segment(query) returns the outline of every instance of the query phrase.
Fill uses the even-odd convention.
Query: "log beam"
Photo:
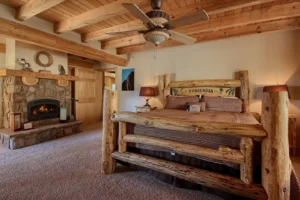
[[[27,2],[18,9],[16,13],[16,19],[23,21],[28,19],[57,5],[65,1],[66,0],[30,0]]]
[[[71,68],[81,67],[84,68],[92,69],[94,68],[94,64],[90,62],[88,62],[81,60],[75,59],[68,57],[68,67]]]
[[[266,133],[262,126],[258,124],[253,125],[249,125],[233,123],[211,122],[190,122],[160,117],[151,117],[147,116],[147,117],[143,116],[143,113],[124,112],[120,112],[115,114],[111,118],[113,122],[126,122],[158,128],[173,130],[184,131],[203,134],[201,133],[211,134],[228,135],[235,136],[250,137],[260,142],[266,135]]]
[[[238,150],[232,149],[228,147],[224,148],[224,147],[218,149],[214,149],[205,147],[203,147],[196,145],[192,145],[168,140],[160,139],[153,137],[138,135],[131,134],[125,136],[124,139],[127,142],[145,144],[158,147],[161,147],[168,150],[173,152],[186,154],[192,156],[199,156],[214,159],[232,163],[241,164],[245,163],[244,162],[244,157],[240,151]]]
[[[217,0],[210,1],[201,1],[198,3],[188,6],[181,8],[174,9],[168,13],[171,19],[173,20],[183,16],[187,14],[193,13],[198,11],[204,9],[211,14],[213,14],[232,10],[245,7],[256,5],[273,1],[274,0],[225,0],[221,1]],[[86,42],[94,40],[101,40],[109,38],[114,37],[113,35],[106,35],[106,33],[115,32],[125,31],[140,30],[148,30],[139,19],[133,21],[122,24],[104,29],[93,31],[82,35],[82,42]]]
[[[262,143],[262,184],[266,191],[269,200],[290,200],[290,184],[291,166],[291,162],[289,156],[288,128],[288,108],[289,100],[287,91],[281,92],[267,92],[265,87],[263,92],[262,109],[261,123],[268,134],[267,138],[264,139]]]
[[[245,161],[240,167],[241,179],[244,183],[248,184],[252,184],[253,182],[253,166],[254,152],[254,148],[253,143],[251,138],[247,138],[243,137],[241,140],[240,144],[240,148],[241,152],[245,159]]]
[[[17,23],[1,18],[0,19],[0,35],[20,41],[32,44],[46,48],[83,57],[102,62],[104,62],[121,66],[127,66],[127,59],[122,58],[90,47],[85,45],[80,44],[72,41],[70,41],[54,35]]]
[[[127,150],[127,144],[124,137],[126,137],[126,123],[123,122],[119,122],[119,135],[118,139],[119,138],[118,142],[119,146],[119,152],[122,153],[126,152]]]
[[[116,91],[109,90],[105,90],[104,92],[104,96],[103,121],[103,126],[102,147],[102,152],[101,169],[101,173],[106,174],[112,174],[115,170],[116,164],[116,160],[112,157],[112,153],[116,150],[117,146],[117,130],[118,132],[117,124],[119,123],[113,123],[110,119],[111,115],[117,111],[117,95]]]
[[[126,3],[134,3],[138,5],[149,5],[149,1],[147,0],[117,0],[103,6],[88,11],[81,14],[64,20],[59,22],[55,25],[55,30],[53,30],[57,33],[61,33],[74,30],[86,26],[100,22],[108,19],[114,17],[124,14],[129,11],[121,4]]]
[[[249,197],[255,199],[268,199],[264,190],[261,186],[252,184],[248,185],[239,179],[199,169],[165,160],[154,158],[149,156],[141,155],[133,153],[124,153],[114,152],[112,156],[116,159],[136,165],[144,167],[157,171],[171,175],[182,179],[213,188],[221,190],[235,194]]]

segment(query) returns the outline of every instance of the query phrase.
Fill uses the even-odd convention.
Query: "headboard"
[[[201,80],[181,81],[177,81],[171,82],[171,75],[169,74],[165,75],[165,81],[164,96],[170,95],[189,96],[199,95],[212,96],[227,96],[231,97],[234,96],[238,97],[243,100],[243,113],[250,112],[250,95],[248,71],[238,71],[238,79],[226,80]]]

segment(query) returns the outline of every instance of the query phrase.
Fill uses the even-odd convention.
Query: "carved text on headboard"
[[[172,94],[178,96],[192,96],[196,95],[211,96],[221,96],[234,97],[235,95],[235,88],[217,87],[193,87],[189,88],[172,88]]]

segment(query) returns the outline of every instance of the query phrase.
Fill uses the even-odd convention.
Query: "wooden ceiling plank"
[[[118,56],[113,55],[78,43],[64,39],[55,35],[44,32],[21,24],[17,23],[1,18],[0,19],[0,35],[20,41],[24,42],[50,49],[71,54],[83,57],[102,62],[104,62],[121,66],[127,66],[127,60]]]
[[[118,16],[127,12],[128,12],[126,8],[122,6],[122,3],[135,3],[139,5],[145,5],[150,3],[146,0],[119,0],[112,3],[93,9],[74,17],[61,21],[55,25],[55,31],[56,33],[60,33],[77,29],[82,27],[100,22],[116,16]]]
[[[166,0],[165,3],[167,3],[171,10],[179,8],[179,7],[176,2],[175,0]]]
[[[65,1],[66,0],[29,0],[28,2],[23,5],[17,10],[16,14],[16,18],[21,21],[22,21],[26,20],[55,6]]]
[[[210,31],[198,34],[190,35],[191,36],[197,38],[197,43],[227,38],[255,34],[259,34],[268,32],[281,31],[293,30],[300,29],[300,18],[290,18],[288,19],[278,20],[266,22],[259,23],[255,23],[248,25],[244,25],[236,27],[230,28],[221,29],[213,31]],[[154,50],[148,47],[143,44],[138,44],[140,45],[135,45],[126,47],[118,48],[116,53],[120,55],[123,54],[127,54],[144,51],[149,50]],[[168,47],[172,47],[184,45],[180,43],[172,40],[169,40],[158,47],[160,49]]]
[[[113,37],[114,36],[106,35],[106,33],[113,32],[129,31],[134,30],[147,30],[147,29],[142,23],[140,20],[136,19],[136,20],[123,24],[119,25],[115,27],[111,27],[101,30],[99,30],[83,34],[82,37],[82,42],[86,42],[94,40],[101,40]],[[205,5],[204,9],[208,9],[207,10],[210,16],[214,16],[214,14],[241,8],[244,6],[255,5],[260,4],[263,2],[269,2],[273,0],[238,0],[240,1],[234,0],[227,0],[225,1],[227,2],[223,1],[223,4],[214,3],[213,6],[211,3],[207,5]],[[179,8],[171,11],[170,16],[174,19],[178,18],[186,14],[187,13],[191,13],[197,11],[202,8],[198,6],[194,5],[188,8],[183,14],[183,10],[186,8]],[[214,1],[217,2],[216,0]]]
[[[145,37],[141,34],[138,35],[130,36],[129,37],[113,40],[101,43],[101,45],[102,49],[106,49],[117,48],[126,46],[130,46],[132,45],[145,43],[147,41],[143,38]]]

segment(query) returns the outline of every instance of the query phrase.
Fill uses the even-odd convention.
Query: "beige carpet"
[[[109,175],[102,175],[100,171],[101,147],[101,133],[99,125],[91,127],[83,133],[47,142],[37,145],[17,150],[7,150],[0,147],[0,200],[66,200],[70,199],[75,200],[79,199],[86,200],[98,199],[101,200],[115,200],[119,199],[128,200],[197,200],[201,200],[220,199],[209,194],[197,191],[188,190],[175,188],[170,185],[161,182],[143,172],[131,171],[122,166],[118,166],[117,174]]]

